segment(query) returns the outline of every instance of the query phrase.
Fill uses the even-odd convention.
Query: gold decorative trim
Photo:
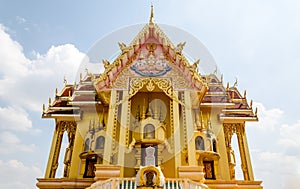
[[[139,185],[142,186],[146,186],[146,181],[144,177],[145,174],[149,172],[155,172],[156,174],[154,185],[155,186],[160,186],[160,176],[161,178],[160,172],[155,166],[149,165],[151,166],[144,167],[140,169],[140,181]]]

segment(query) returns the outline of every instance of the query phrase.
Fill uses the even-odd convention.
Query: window
[[[105,139],[103,136],[99,136],[96,141],[96,149],[104,149]]]
[[[144,128],[144,139],[154,139],[155,137],[155,127],[151,124],[147,124]]]
[[[86,139],[85,144],[85,146],[84,151],[88,151],[90,148],[90,139]]]
[[[201,136],[197,136],[195,140],[195,144],[196,150],[204,150],[204,141],[202,137]]]
[[[216,152],[217,152],[217,147],[216,140],[214,138],[212,143],[213,145],[213,151]]]

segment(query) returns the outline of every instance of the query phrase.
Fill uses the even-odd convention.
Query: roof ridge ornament
[[[150,24],[154,24],[154,9],[152,4],[151,7],[151,12],[149,22]]]

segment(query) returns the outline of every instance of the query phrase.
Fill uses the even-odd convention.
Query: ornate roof
[[[174,45],[160,28],[153,20],[153,12],[151,12],[150,20],[131,42],[128,46],[123,43],[119,43],[121,52],[117,58],[111,63],[106,60],[102,60],[105,68],[104,72],[99,74],[87,73],[83,79],[81,75],[79,84],[66,84],[60,93],[56,92],[56,96],[54,101],[49,100],[49,106],[47,110],[43,106],[43,117],[48,118],[56,118],[62,116],[75,116],[80,117],[80,107],[94,105],[109,105],[110,91],[118,85],[126,85],[130,96],[134,95],[138,91],[129,89],[129,84],[142,83],[138,90],[143,87],[143,83],[147,83],[146,87],[153,88],[153,83],[160,85],[156,77],[161,78],[161,82],[170,83],[169,77],[173,78],[171,87],[176,88],[176,90],[184,90],[186,86],[194,91],[191,93],[193,101],[191,106],[198,107],[221,108],[222,111],[218,118],[222,121],[226,121],[234,119],[244,121],[258,121],[257,112],[253,113],[252,108],[252,100],[249,105],[246,98],[246,92],[243,97],[235,86],[231,87],[224,87],[222,77],[220,80],[215,74],[205,75],[200,75],[197,70],[197,65],[199,64],[199,60],[191,65],[182,52],[185,42]],[[170,97],[176,100],[172,94],[168,94],[168,88],[158,87]],[[129,81],[132,72],[137,75]],[[178,79],[173,79],[179,75],[182,76]],[[173,69],[177,71],[169,71]]]
[[[146,25],[138,34],[128,46],[123,43],[119,43],[121,51],[120,55],[111,63],[107,60],[103,60],[103,62],[105,69],[104,73],[101,74],[99,78],[95,79],[95,87],[98,92],[112,88],[114,82],[120,73],[126,68],[130,67],[138,73],[143,76],[154,77],[164,75],[160,73],[154,73],[150,74],[145,72],[140,72],[135,68],[133,64],[135,60],[140,60],[144,59],[149,60],[151,55],[158,59],[162,58],[167,60],[167,62],[178,69],[181,73],[192,85],[195,90],[202,91],[206,90],[207,87],[201,76],[197,71],[197,65],[200,61],[197,61],[191,65],[186,58],[182,53],[185,43],[186,42],[180,43],[175,47],[165,34],[159,27],[159,26],[152,21]],[[170,67],[166,67],[166,69],[161,73],[166,73]]]

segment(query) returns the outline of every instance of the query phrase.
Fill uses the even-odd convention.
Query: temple
[[[231,86],[224,86],[222,78],[213,73],[204,75],[199,72],[198,67],[199,61],[192,62],[183,55],[185,42],[174,45],[158,25],[153,21],[153,8],[149,21],[129,44],[119,43],[120,53],[113,61],[103,60],[105,70],[101,73],[94,73],[90,70],[80,76],[80,81],[73,84],[66,83],[61,91],[56,91],[54,100],[49,99],[48,107],[43,106],[42,118],[50,118],[55,120],[53,138],[44,178],[38,178],[37,187],[41,189],[87,188],[91,189],[100,188],[187,188],[262,188],[261,181],[255,181],[251,163],[246,134],[246,121],[258,121],[257,112],[252,110],[252,101],[248,103],[246,92],[242,95],[235,85]],[[242,167],[243,179],[237,181],[235,172],[237,165]],[[232,137],[237,137],[239,152],[232,150]],[[63,175],[60,179],[56,177],[58,166],[63,166]],[[62,150],[63,137],[67,137],[68,145]],[[59,155],[64,155],[63,165],[59,165]],[[236,164],[236,153],[239,154],[241,165]]]

